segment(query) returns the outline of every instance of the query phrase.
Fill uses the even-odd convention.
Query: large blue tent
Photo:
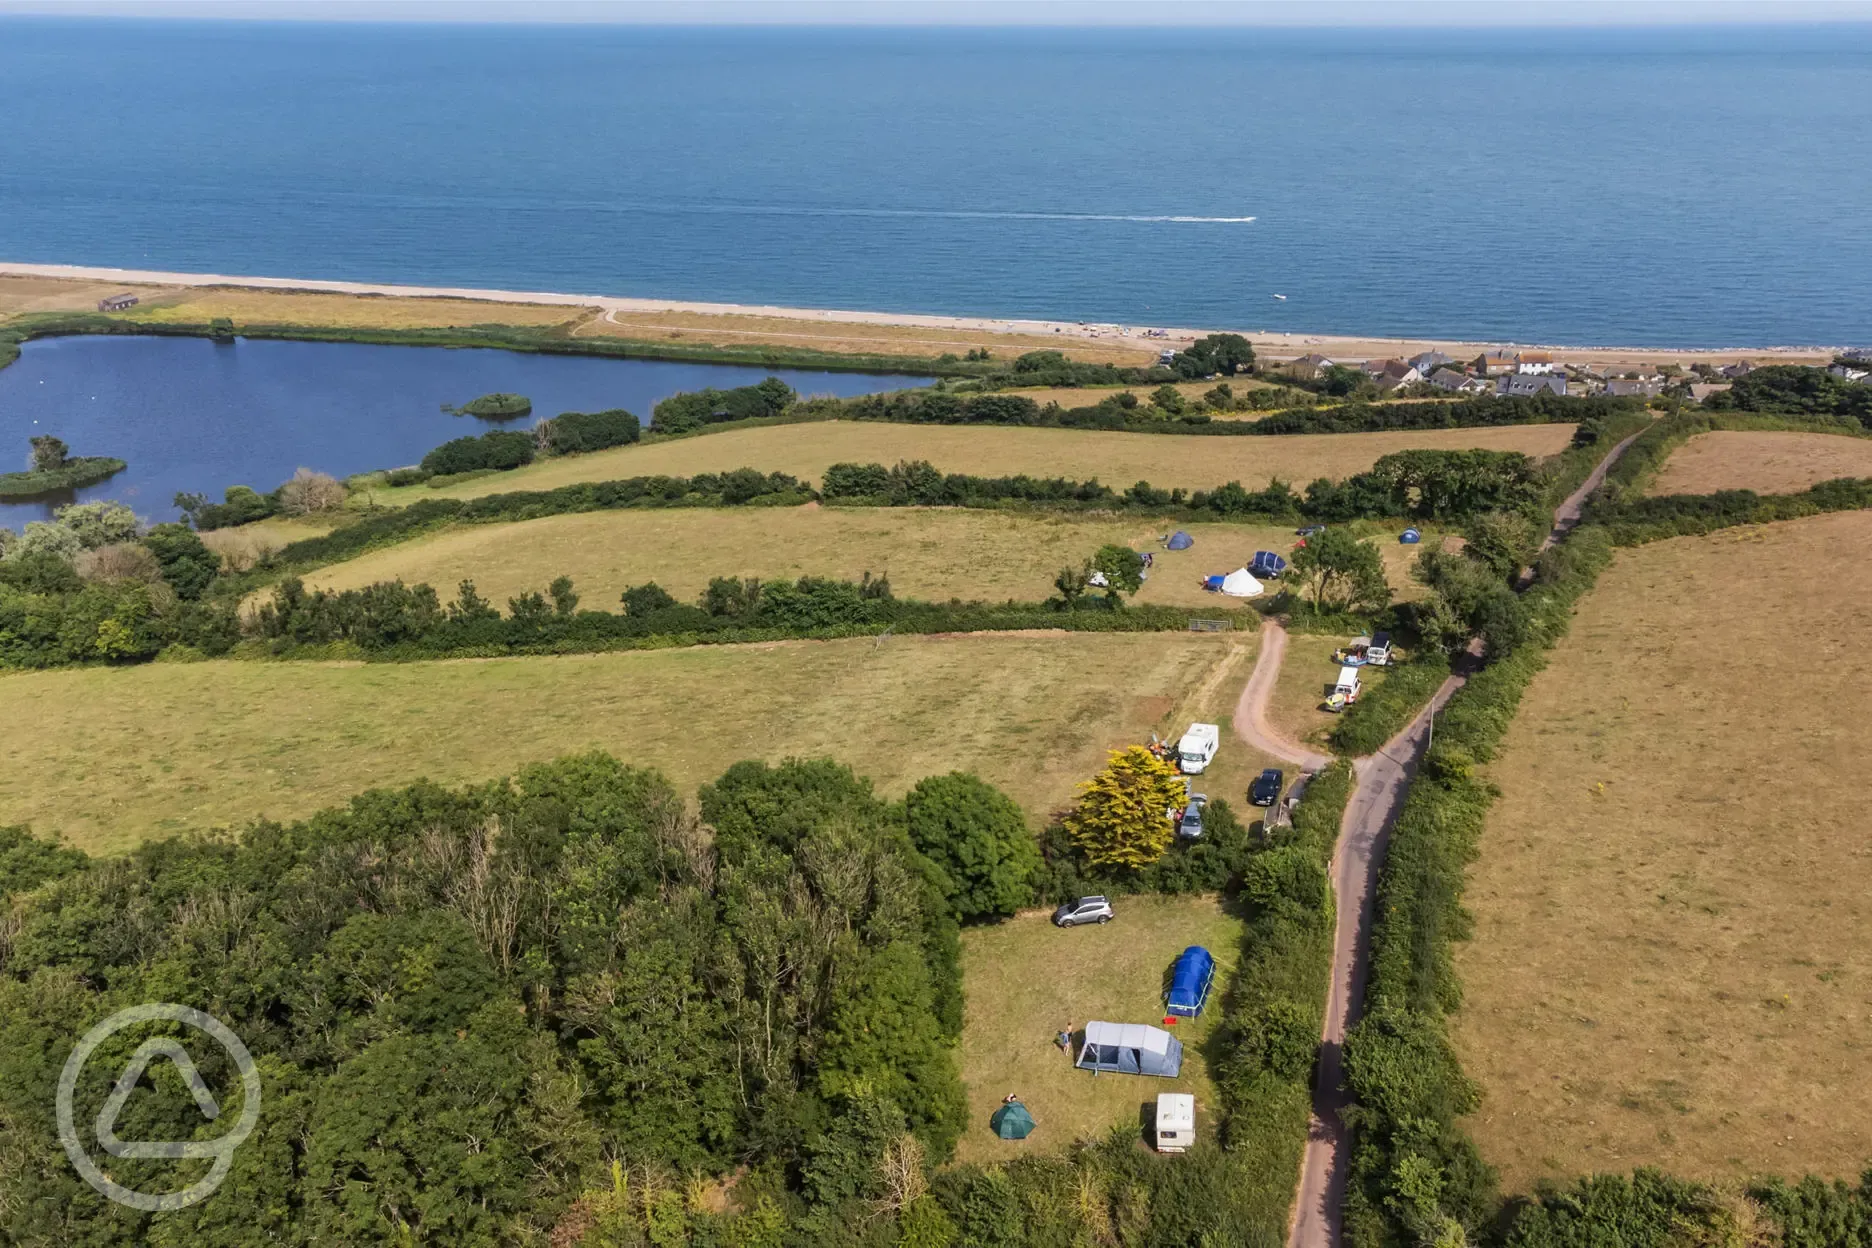
[[[1187,947],[1178,958],[1173,968],[1170,987],[1166,996],[1167,1012],[1174,1016],[1194,1018],[1200,1016],[1206,1004],[1214,976],[1214,959],[1204,947]]]
[[[1177,551],[1190,548],[1194,543],[1193,537],[1187,531],[1177,530],[1165,541],[1166,549]]]

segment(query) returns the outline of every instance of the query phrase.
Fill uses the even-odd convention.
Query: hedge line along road
[[[1344,1191],[1350,1163],[1350,1140],[1341,1112],[1349,1100],[1342,1085],[1344,1037],[1357,1022],[1363,1003],[1377,880],[1391,829],[1431,734],[1435,715],[1479,664],[1481,648],[1478,638],[1416,718],[1374,754],[1354,761],[1355,786],[1345,811],[1330,870],[1337,905],[1333,967],[1324,1019],[1309,1133],[1290,1226],[1289,1248],[1339,1248]],[[1235,714],[1236,731],[1256,747],[1303,765],[1302,759],[1272,747],[1281,741],[1277,734],[1251,735],[1264,721],[1266,698],[1276,679],[1285,638],[1270,646],[1265,632],[1262,654]],[[1559,541],[1579,523],[1587,497],[1602,484],[1609,468],[1639,435],[1634,434],[1617,444],[1574,493],[1559,505],[1543,551]],[[1251,702],[1250,693],[1258,689],[1259,703]]]

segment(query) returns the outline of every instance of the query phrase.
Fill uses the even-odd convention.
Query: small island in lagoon
[[[491,420],[510,420],[522,418],[531,414],[532,406],[529,397],[510,393],[497,392],[481,396],[464,405],[457,407],[444,404],[442,410],[458,416],[466,415]]]
[[[52,435],[42,435],[31,438],[32,448],[28,470],[0,475],[0,499],[21,499],[89,486],[103,481],[128,467],[124,459],[96,456],[71,456],[66,442]]]

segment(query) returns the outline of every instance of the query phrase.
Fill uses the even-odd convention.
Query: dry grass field
[[[1215,898],[1121,898],[1111,924],[1056,930],[1045,912],[1024,914],[997,925],[968,929],[962,939],[967,1002],[960,1057],[970,1108],[968,1127],[958,1146],[958,1161],[987,1163],[1032,1152],[1057,1153],[1079,1139],[1099,1139],[1114,1126],[1142,1129],[1162,1092],[1190,1092],[1197,1097],[1199,1132],[1210,1133],[1214,1095],[1201,1052],[1220,1015],[1220,993],[1238,958],[1243,926]],[[1163,976],[1177,955],[1192,944],[1206,946],[1218,961],[1211,1005],[1202,1018],[1169,1029],[1184,1045],[1183,1071],[1177,1079],[1093,1074],[1078,1070],[1053,1041],[1058,1030],[1079,1031],[1090,1020],[1161,1025]],[[1024,1141],[1000,1140],[989,1127],[989,1118],[1009,1092],[1019,1095],[1036,1119],[1036,1130]]]
[[[1801,432],[1719,431],[1695,435],[1672,453],[1647,492],[1654,495],[1701,494],[1728,489],[1749,489],[1762,494],[1800,492],[1822,481],[1840,477],[1872,477],[1872,438]]]
[[[576,336],[613,336],[639,341],[661,341],[728,346],[767,345],[818,350],[843,354],[962,355],[974,348],[986,347],[997,361],[1007,362],[1034,350],[1058,350],[1077,360],[1133,366],[1153,363],[1165,343],[1152,340],[1106,337],[1094,340],[1064,334],[1053,336],[1019,332],[999,332],[955,326],[917,326],[748,314],[683,311],[618,311],[587,319],[577,327]]]
[[[223,316],[232,319],[237,327],[248,324],[302,325],[325,328],[399,329],[507,325],[534,328],[573,324],[591,311],[570,306],[424,297],[416,298],[320,292],[300,292],[239,288],[169,288],[121,317],[141,321],[197,322]]]
[[[983,510],[847,508],[811,505],[795,508],[629,510],[575,514],[507,524],[461,526],[312,572],[304,580],[314,588],[347,589],[393,579],[434,585],[446,600],[465,578],[498,605],[561,574],[572,576],[586,606],[614,611],[623,588],[654,580],[682,601],[694,600],[715,575],[776,579],[812,575],[856,579],[865,571],[888,575],[898,596],[926,600],[1039,601],[1053,595],[1057,570],[1086,559],[1101,545],[1115,543],[1155,552],[1155,564],[1136,601],[1148,604],[1237,606],[1201,588],[1202,576],[1240,568],[1259,548],[1288,552],[1296,540],[1290,529],[1223,524],[1180,525],[1156,518],[1043,516]],[[1379,541],[1400,597],[1419,591],[1407,574],[1413,550],[1382,534]],[[1157,540],[1176,527],[1188,528],[1197,543],[1187,551],[1162,551]],[[225,545],[254,525],[218,538]]]
[[[98,301],[106,296],[128,292],[148,297],[156,292],[157,288],[84,280],[72,280],[0,274],[0,324],[14,316],[39,313],[94,312]]]
[[[1468,1125],[1511,1191],[1526,1191],[1535,1179],[1654,1164],[1688,1177],[1737,1178],[1763,1172],[1856,1177],[1872,1153],[1872,848],[1864,825],[1872,778],[1866,766],[1863,726],[1872,722],[1872,689],[1856,662],[1857,636],[1872,609],[1872,515],[1861,511],[1624,550],[1582,606],[1571,631],[1526,696],[1492,776],[1505,794],[1490,818],[1467,894],[1476,932],[1456,955],[1466,997],[1455,1031],[1464,1066],[1485,1088],[1484,1106]]]
[[[1022,802],[1036,822],[1063,805],[1111,749],[1188,719],[1193,697],[1232,698],[1247,673],[1253,636],[1018,634],[787,643],[577,656],[379,665],[224,661],[0,675],[0,749],[10,761],[0,775],[0,825],[29,823],[95,852],[119,851],[152,834],[302,816],[365,788],[427,778],[455,784],[499,775],[523,764],[595,747],[662,770],[687,791],[745,757],[834,755],[895,795],[929,773],[972,768]]]
[[[1143,478],[1160,487],[1210,488],[1234,479],[1253,489],[1280,477],[1301,487],[1319,477],[1342,479],[1363,470],[1385,454],[1411,448],[1480,448],[1522,451],[1541,458],[1566,448],[1575,427],[1565,424],[1411,432],[1261,437],[1178,436],[1038,428],[912,425],[877,422],[826,421],[730,431],[556,459],[438,489],[419,486],[374,491],[378,502],[404,503],[437,496],[467,497],[645,475],[688,475],[746,467],[786,472],[815,481],[829,463],[927,460],[943,471],[998,476],[1022,474],[1098,480],[1122,489]]]

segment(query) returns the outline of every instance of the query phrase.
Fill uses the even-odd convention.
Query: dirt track
[[[1260,649],[1255,666],[1234,710],[1232,723],[1237,736],[1258,750],[1311,772],[1320,770],[1331,761],[1329,757],[1310,750],[1281,733],[1266,721],[1266,708],[1279,675],[1285,652],[1287,635],[1277,622],[1268,619],[1262,624]]]
[[[1354,761],[1355,787],[1345,811],[1330,870],[1337,906],[1332,977],[1325,1012],[1309,1133],[1290,1226],[1289,1248],[1339,1248],[1344,1193],[1350,1160],[1350,1139],[1341,1114],[1349,1099],[1343,1087],[1343,1041],[1362,1013],[1376,886],[1391,829],[1433,730],[1434,716],[1461,685],[1479,657],[1479,640],[1413,721],[1374,754]],[[1243,729],[1245,711],[1251,729],[1277,676],[1284,632],[1275,646],[1264,637],[1262,657],[1236,711],[1236,731],[1265,750],[1272,747]],[[1617,444],[1574,493],[1556,508],[1554,524],[1541,549],[1549,548],[1579,523],[1586,498],[1602,483],[1608,469],[1638,435],[1634,434]],[[1251,706],[1249,693],[1262,681],[1261,701]]]

